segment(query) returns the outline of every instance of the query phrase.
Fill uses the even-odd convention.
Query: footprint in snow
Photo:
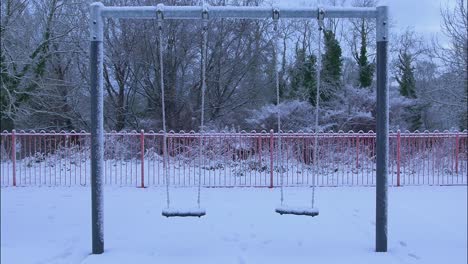
[[[240,244],[239,248],[243,251],[245,252],[248,248],[249,247],[245,244],[244,243]]]
[[[361,212],[357,209],[354,209],[352,215],[355,217],[359,217],[359,212]]]
[[[403,241],[399,241],[399,244],[403,247],[407,247],[407,244]]]
[[[420,257],[414,254],[410,253],[409,252],[408,256],[413,258],[417,260],[421,259],[420,258]]]
[[[234,237],[224,236],[221,238],[223,241],[230,242],[235,242],[239,241],[238,237]]]

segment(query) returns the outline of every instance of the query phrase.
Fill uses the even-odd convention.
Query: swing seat
[[[204,208],[189,208],[185,209],[175,208],[166,208],[162,210],[162,215],[166,217],[200,217],[206,215],[206,212]]]
[[[319,215],[319,211],[318,208],[304,207],[292,207],[284,206],[280,206],[276,208],[275,211],[281,215],[285,214],[300,215],[310,216],[312,217],[317,216]]]

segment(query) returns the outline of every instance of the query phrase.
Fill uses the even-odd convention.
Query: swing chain
[[[275,75],[275,82],[277,102],[277,114],[278,136],[278,159],[280,162],[280,181],[281,201],[281,205],[283,205],[284,199],[284,189],[283,191],[284,183],[284,174],[282,168],[282,152],[281,131],[281,127],[280,98],[279,75],[277,67],[278,61],[278,45],[280,34],[278,30],[278,25],[280,14],[279,8],[273,8],[272,15],[273,21],[274,35],[274,39],[273,44],[274,48],[273,59]]]
[[[311,207],[314,208],[315,199],[315,195],[316,179],[318,175],[319,170],[317,158],[318,153],[318,141],[319,119],[319,113],[320,105],[319,107],[320,95],[321,75],[322,59],[321,42],[322,32],[324,28],[324,23],[325,11],[320,7],[317,16],[319,34],[318,39],[317,63],[316,80],[316,98],[315,121],[315,133],[314,142],[313,159],[315,170],[313,177],[312,184],[312,188]]]
[[[162,108],[163,142],[163,172],[166,185],[166,204],[168,209],[170,206],[170,195],[169,190],[170,180],[169,175],[167,170],[168,166],[169,160],[167,156],[167,134],[165,106],[165,100],[164,77],[164,69],[162,44],[163,38],[163,31],[162,22],[164,18],[163,13],[163,5],[158,3],[156,13],[159,39],[158,42],[159,59],[160,75],[161,99]]]
[[[204,138],[203,137],[205,128],[204,127],[204,112],[205,102],[206,80],[206,71],[207,49],[207,36],[209,15],[208,10],[208,6],[203,1],[203,6],[202,17],[203,21],[202,30],[202,49],[201,53],[202,67],[202,77],[201,84],[202,88],[201,95],[201,101],[202,99],[201,106],[200,136],[199,149],[199,168],[198,183],[197,202],[198,208],[200,208],[201,192],[201,177],[203,162],[203,142]]]

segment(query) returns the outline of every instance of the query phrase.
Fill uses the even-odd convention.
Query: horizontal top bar
[[[117,18],[156,19],[157,10],[160,10],[164,19],[202,19],[202,14],[203,10],[207,10],[209,19],[218,18],[258,19],[264,19],[273,18],[273,10],[278,10],[280,19],[284,18],[305,19],[317,18],[319,8],[307,7],[274,7],[230,6],[169,6],[160,5],[156,6],[120,7],[110,6],[108,7],[102,6],[101,13],[103,17]],[[324,7],[320,9],[325,10],[325,18],[376,18],[377,14],[376,8],[372,8],[354,7],[350,8],[336,7]]]

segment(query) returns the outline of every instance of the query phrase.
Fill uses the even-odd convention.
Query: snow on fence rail
[[[214,187],[249,186],[254,187],[273,187],[278,186],[282,171],[286,186],[311,185],[317,167],[317,185],[322,186],[371,186],[375,184],[375,148],[376,134],[371,131],[367,133],[339,132],[318,133],[318,156],[317,166],[313,163],[314,133],[290,132],[277,134],[272,131],[231,133],[207,133],[202,136],[194,132],[186,133],[182,131],[178,133],[171,131],[167,138],[169,161],[168,168],[172,186],[197,186],[199,174],[203,186]],[[86,186],[90,184],[90,132],[46,132],[4,131],[1,135],[0,151],[1,157],[1,186],[66,186],[81,185]],[[468,132],[390,132],[389,184],[394,186],[407,185],[466,185],[468,169]],[[131,131],[105,133],[105,184],[121,186],[158,186],[164,184],[162,150],[163,133]],[[282,137],[282,160],[278,160],[278,136]],[[203,156],[199,156],[199,141],[202,140]]]

